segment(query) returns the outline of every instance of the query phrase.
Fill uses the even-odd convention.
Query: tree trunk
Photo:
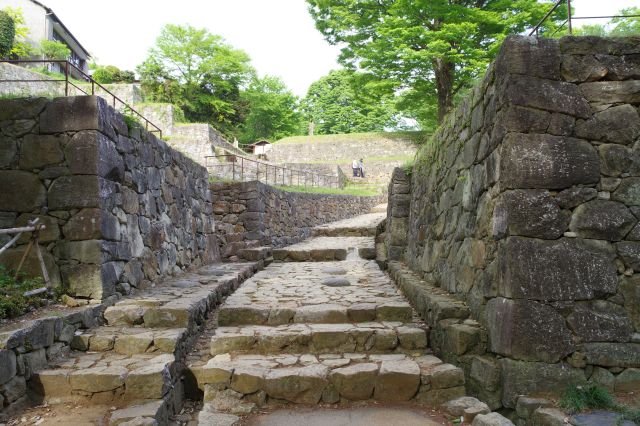
[[[433,63],[438,101],[438,122],[441,124],[445,116],[449,111],[453,105],[453,88],[454,68],[454,64],[441,58],[435,58]]]

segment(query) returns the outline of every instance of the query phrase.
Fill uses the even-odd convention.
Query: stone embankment
[[[596,383],[618,393],[640,390],[640,300],[639,253],[640,159],[638,148],[640,133],[640,69],[635,59],[640,52],[638,38],[566,37],[558,40],[512,37],[506,40],[497,59],[470,97],[451,113],[428,146],[424,147],[410,176],[397,169],[391,185],[386,232],[377,239],[385,244],[384,256],[390,271],[430,327],[430,345],[442,359],[465,369],[468,391],[493,408],[517,409],[522,395],[562,392],[566,386]]]

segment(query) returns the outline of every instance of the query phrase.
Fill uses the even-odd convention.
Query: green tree
[[[437,97],[437,108],[413,108],[424,113],[437,112],[437,117],[440,121],[453,104],[454,95],[486,70],[487,65],[495,55],[501,43],[508,34],[517,34],[538,22],[550,8],[551,3],[532,0],[307,0],[310,12],[316,23],[317,27],[331,44],[344,45],[339,61],[353,69],[360,68],[381,78],[395,83],[396,89],[415,99],[422,96],[422,103],[434,103],[433,94]],[[552,19],[544,29],[556,26]],[[557,15],[567,14],[560,8]],[[426,120],[434,117],[421,117]]]
[[[131,71],[123,71],[116,67],[112,65],[105,66],[95,66],[94,71],[92,77],[95,81],[102,84],[119,83],[133,83],[135,80],[135,74]]]
[[[288,136],[299,134],[301,129],[302,115],[298,110],[298,99],[286,86],[280,78],[269,76],[262,78],[254,78],[246,90],[242,92],[241,97],[246,103],[248,110],[245,120],[240,130],[239,141],[245,143],[254,142],[261,139],[276,140]]]
[[[15,36],[15,25],[13,19],[4,11],[0,10],[0,58],[6,58],[11,51],[13,47]]]
[[[156,41],[156,45],[149,52],[149,56],[137,69],[140,75],[145,96],[152,101],[174,103],[184,110],[186,118],[190,121],[210,123],[225,133],[230,133],[243,119],[244,110],[240,100],[240,90],[250,79],[254,73],[249,57],[246,53],[229,45],[219,36],[211,34],[205,29],[199,29],[189,26],[180,26],[168,24],[164,27]]]
[[[611,30],[610,35],[615,36],[636,36],[640,35],[640,13],[640,7],[631,7],[629,8],[625,8],[619,11],[616,15],[625,16],[629,16],[636,15],[632,17],[624,17],[613,18],[610,22],[616,26]]]
[[[15,36],[13,46],[9,54],[10,57],[16,59],[28,58],[34,53],[34,49],[27,40],[27,36],[29,35],[29,31],[21,9],[17,8],[6,7],[2,10],[11,17],[14,23],[15,29]]]
[[[65,60],[69,57],[71,52],[67,45],[63,43],[58,41],[48,40],[42,40],[40,43],[40,47],[39,52],[45,59],[50,60]]]
[[[383,94],[384,90],[371,89],[370,83],[374,84],[367,75],[355,73],[348,70],[336,70],[331,72],[310,85],[307,95],[303,101],[303,109],[308,120],[315,124],[315,133],[320,134],[350,133],[372,131],[382,131],[386,127],[393,126],[395,110],[393,97]]]

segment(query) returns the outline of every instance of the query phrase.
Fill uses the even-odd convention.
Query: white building
[[[29,30],[27,41],[35,47],[39,47],[41,40],[52,40],[61,42],[67,45],[71,52],[68,61],[86,73],[88,72],[88,61],[90,57],[89,53],[80,43],[53,11],[53,10],[36,0],[0,0],[0,9],[7,7],[17,8],[21,10],[27,26]],[[35,57],[32,59],[43,59]]]

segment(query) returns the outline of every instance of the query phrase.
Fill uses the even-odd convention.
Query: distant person
[[[359,176],[359,172],[360,164],[355,158],[352,162],[353,176],[353,177],[357,177]]]
[[[364,167],[363,163],[363,159],[360,159],[358,163],[359,174],[361,178],[365,178]]]

